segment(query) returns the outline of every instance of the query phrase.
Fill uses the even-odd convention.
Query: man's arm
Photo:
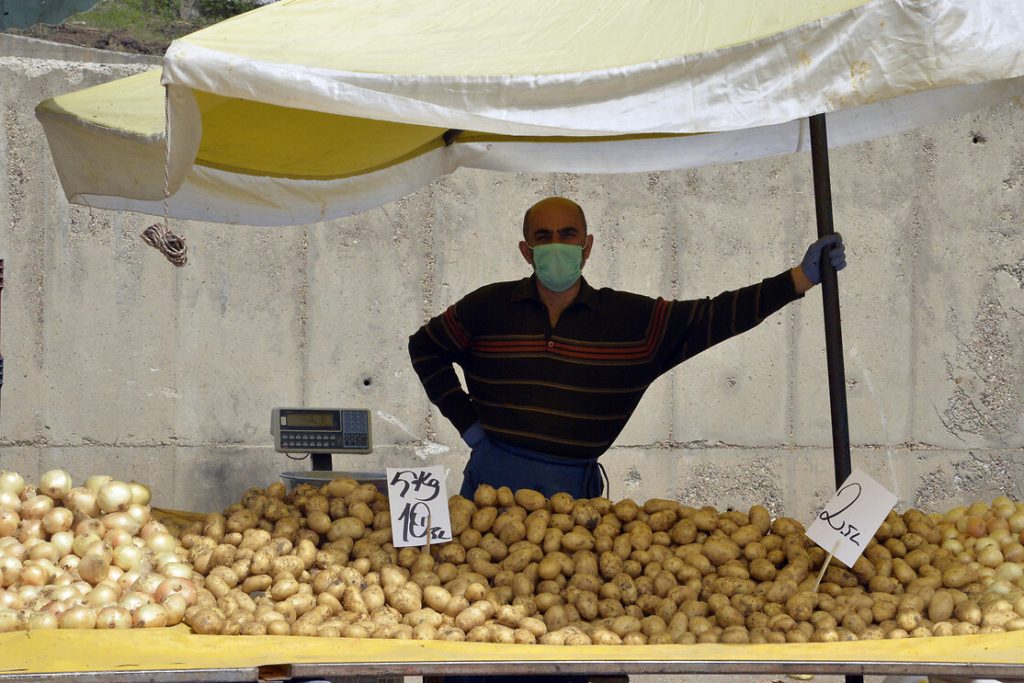
[[[431,402],[437,405],[442,414],[463,434],[477,421],[476,412],[468,395],[463,388],[453,366],[468,349],[470,342],[470,336],[458,318],[457,305],[453,305],[444,313],[433,318],[410,337],[408,346],[411,362]]]

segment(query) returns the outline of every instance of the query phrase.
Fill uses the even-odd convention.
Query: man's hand
[[[835,233],[819,239],[809,246],[799,267],[793,269],[792,273],[797,292],[801,294],[821,282],[821,267],[822,257],[827,248],[831,247],[827,254],[829,263],[836,271],[841,270],[846,266],[845,247],[839,234]]]

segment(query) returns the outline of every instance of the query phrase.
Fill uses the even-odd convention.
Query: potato
[[[547,505],[547,499],[540,492],[530,489],[519,489],[514,494],[513,498],[516,504],[529,512],[544,509]]]

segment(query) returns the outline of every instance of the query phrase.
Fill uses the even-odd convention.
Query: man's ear
[[[590,255],[593,244],[593,235],[588,234],[585,239],[585,243],[584,245],[582,263],[585,264]]]
[[[533,264],[533,252],[525,241],[519,241],[519,249],[524,259],[532,266]]]

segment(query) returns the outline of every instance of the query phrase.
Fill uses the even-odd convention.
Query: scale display
[[[371,453],[371,422],[368,410],[358,409],[284,408],[273,408],[272,413],[272,431],[276,451],[285,453]]]

